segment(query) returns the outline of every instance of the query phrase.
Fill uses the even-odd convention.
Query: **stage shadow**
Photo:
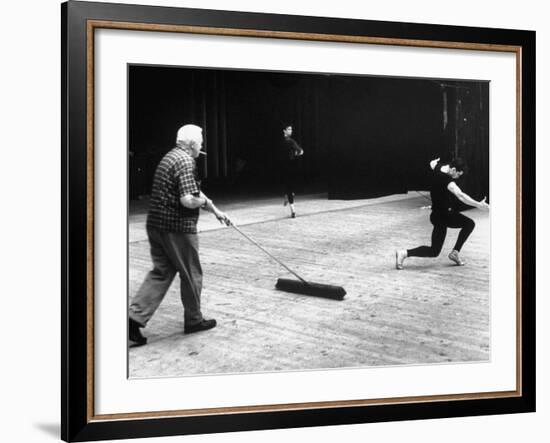
[[[35,427],[40,430],[44,433],[53,437],[57,440],[60,438],[60,424],[58,423],[35,423]]]

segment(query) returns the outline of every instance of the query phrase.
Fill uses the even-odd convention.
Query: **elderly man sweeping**
[[[189,124],[180,128],[177,134],[176,146],[164,156],[157,168],[154,176],[150,206],[147,217],[146,226],[153,268],[147,275],[141,286],[131,301],[129,308],[129,340],[131,345],[138,346],[146,344],[147,338],[142,335],[140,329],[146,326],[162,301],[176,275],[179,274],[181,299],[184,310],[184,333],[188,334],[210,329],[216,327],[216,319],[204,319],[201,309],[202,271],[199,255],[197,225],[200,209],[213,213],[220,222],[229,225],[231,222],[224,212],[219,211],[213,203],[200,189],[200,185],[196,178],[196,165],[195,160],[202,152],[203,135],[200,127]]]

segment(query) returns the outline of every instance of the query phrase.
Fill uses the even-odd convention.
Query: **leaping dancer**
[[[433,226],[431,241],[431,246],[420,246],[413,249],[396,251],[396,269],[403,269],[403,261],[409,257],[437,257],[440,253],[446,237],[447,228],[455,228],[460,230],[455,246],[448,256],[455,264],[461,266],[465,264],[459,256],[460,250],[474,229],[475,223],[472,219],[451,208],[451,194],[455,195],[460,201],[470,206],[489,211],[489,206],[486,202],[486,197],[480,201],[476,201],[460,189],[454,181],[464,174],[465,165],[462,160],[458,158],[446,164],[441,163],[439,158],[429,163],[433,171],[432,175],[431,196],[432,202],[430,220]]]

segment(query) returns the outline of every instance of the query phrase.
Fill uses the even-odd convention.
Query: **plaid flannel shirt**
[[[147,226],[168,232],[196,233],[199,214],[199,208],[193,209],[185,208],[180,202],[180,197],[189,194],[200,196],[200,185],[196,178],[196,167],[195,160],[180,147],[175,147],[165,155],[157,167],[154,176],[149,210],[147,218]]]

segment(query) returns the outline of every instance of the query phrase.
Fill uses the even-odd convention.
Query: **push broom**
[[[254,240],[243,232],[236,226],[232,222],[228,225],[232,227],[240,234],[292,274],[300,280],[298,281],[290,279],[278,278],[276,285],[276,289],[287,292],[339,300],[343,300],[346,293],[344,287],[317,283],[308,282],[285,264],[275,257]]]

